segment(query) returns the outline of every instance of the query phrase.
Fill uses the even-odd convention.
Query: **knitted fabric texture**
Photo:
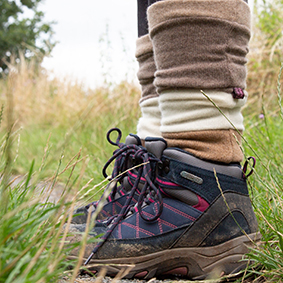
[[[159,101],[161,112],[161,133],[170,146],[179,147],[193,153],[200,158],[227,163],[241,161],[243,156],[239,146],[241,138],[237,131],[244,131],[243,118],[241,114],[241,108],[246,101],[246,94],[244,90],[246,86],[246,56],[248,52],[248,44],[250,37],[250,12],[248,4],[241,0],[166,0],[154,4],[148,8],[149,35],[152,41],[156,68],[154,83],[160,96]],[[244,95],[240,97],[233,95],[235,89],[241,90]],[[202,94],[199,90],[203,90],[211,100]]]
[[[136,43],[136,57],[139,64],[139,69],[137,75],[142,89],[141,96],[140,104],[142,115],[138,122],[137,129],[137,133],[140,138],[144,139],[149,136],[157,137],[161,137],[160,127],[161,125],[161,115],[159,107],[158,95],[155,87],[153,83],[154,79],[154,74],[156,70],[154,58],[153,54],[153,50],[152,43],[148,34],[139,38]]]
[[[148,34],[137,39],[136,44],[136,58],[139,64],[139,69],[137,75],[140,84],[142,88],[142,100],[152,97],[155,97],[159,95],[156,93],[156,89],[153,83],[153,82],[155,78],[154,74],[156,70],[156,68],[153,53],[153,48],[152,43]]]
[[[202,130],[225,129],[235,128],[239,130],[244,130],[243,121],[243,117],[241,113],[241,107],[246,103],[246,97],[243,99],[234,99],[232,95],[223,91],[209,90],[204,90],[205,95],[199,90],[187,89],[189,90],[164,91],[160,96],[159,101],[159,105],[162,114],[161,125],[161,132],[178,132]]]
[[[239,133],[235,130],[230,129],[228,130],[218,130],[196,131],[187,132],[171,133],[161,133],[167,142],[169,147],[177,147],[187,151],[193,154],[197,157],[206,160],[211,160],[223,163],[241,162],[243,159],[243,154],[240,147],[241,141],[241,137]]]
[[[154,82],[159,93],[167,89],[193,88],[208,89],[224,89],[231,94],[234,87],[245,88],[246,70],[245,65],[247,61],[245,57],[248,51],[248,44],[250,37],[250,12],[248,4],[241,0],[215,0],[211,1],[205,0],[169,0],[156,3],[149,7],[148,12],[149,31],[154,47],[154,52],[157,70],[155,74],[156,78]]]
[[[142,114],[142,115],[138,122],[137,129],[137,135],[143,140],[147,137],[161,137],[160,127],[161,123],[161,117],[158,100],[158,97],[151,97],[148,99],[143,100],[140,102],[140,106]]]

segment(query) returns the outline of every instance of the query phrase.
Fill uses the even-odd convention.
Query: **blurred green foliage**
[[[56,43],[52,41],[53,32],[52,27],[52,23],[47,23],[43,21],[44,13],[38,9],[38,4],[43,0],[22,0],[18,1],[4,0],[0,0],[0,76],[8,72],[8,65],[14,61],[17,61],[19,57],[19,49],[23,53],[25,58],[28,59],[36,57],[40,63],[45,55],[51,52]]]

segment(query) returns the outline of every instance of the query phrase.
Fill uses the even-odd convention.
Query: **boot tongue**
[[[125,144],[128,145],[132,145],[132,144],[136,145],[141,146],[141,140],[138,135],[133,134],[129,134],[126,138],[125,140]],[[125,176],[122,181],[122,186],[125,192],[130,192],[132,188],[132,186],[129,182],[128,178],[130,177],[126,176]],[[133,167],[132,161],[130,160],[129,159],[127,167],[129,168]],[[120,196],[121,196],[118,191],[117,194]]]
[[[126,138],[125,143],[127,145],[133,144],[137,145],[141,145],[141,141],[139,137],[139,136],[133,134],[129,134]]]
[[[147,137],[145,140],[145,146],[148,151],[149,152],[156,156],[156,157],[160,159],[162,155],[164,150],[167,148],[167,144],[165,140],[161,138],[157,138]]]

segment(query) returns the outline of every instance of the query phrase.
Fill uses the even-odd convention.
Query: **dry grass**
[[[50,79],[47,72],[32,61],[28,62],[23,59],[10,65],[10,72],[7,78],[0,80],[0,107],[4,106],[0,131],[0,140],[3,140],[13,123],[13,148],[11,160],[15,161],[12,165],[12,172],[16,175],[24,175],[29,169],[32,160],[35,160],[35,171],[41,172],[39,179],[43,180],[52,176],[57,171],[59,159],[62,169],[66,167],[68,162],[78,151],[82,150],[82,156],[89,160],[84,179],[85,184],[92,178],[96,184],[102,181],[101,169],[115,148],[106,142],[105,136],[108,130],[113,127],[120,127],[124,133],[136,132],[136,122],[140,114],[139,106],[140,92],[139,88],[132,83],[124,82],[112,87],[106,85],[96,89],[86,89],[83,85],[68,79],[60,80],[56,78]],[[60,176],[59,181],[66,182],[64,175]],[[44,168],[41,167],[44,162]]]
[[[248,104],[245,110],[248,114],[255,113],[262,113],[266,110],[278,112],[277,93],[277,83],[278,75],[283,59],[283,35],[282,37],[283,23],[282,19],[283,3],[281,0],[271,0],[273,1],[256,2],[254,15],[253,16],[252,38],[249,46],[250,50],[248,57],[248,66],[247,89],[249,93],[249,97]]]
[[[6,105],[7,94],[12,92],[13,98],[13,106],[14,116],[19,126],[37,124],[49,126],[54,126],[65,123],[69,125],[87,119],[95,122],[96,119],[104,115],[108,116],[110,112],[115,119],[125,119],[139,115],[138,103],[139,97],[139,88],[133,84],[126,82],[121,82],[121,84],[111,89],[106,86],[93,90],[87,89],[81,84],[75,81],[71,81],[68,79],[60,80],[56,78],[49,79],[47,72],[33,62],[26,62],[23,57],[19,63],[10,64],[10,78],[12,75],[12,90],[8,90],[7,80],[0,80],[0,99],[2,104]]]

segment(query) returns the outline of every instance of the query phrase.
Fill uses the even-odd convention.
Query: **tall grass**
[[[260,264],[262,268],[253,272],[257,275],[257,281],[260,278],[270,282],[283,282],[283,276],[283,175],[283,137],[282,86],[283,38],[283,23],[282,19],[283,5],[282,0],[273,0],[271,1],[256,1],[254,20],[253,39],[251,43],[251,49],[248,66],[249,74],[248,78],[249,102],[244,112],[245,116],[246,128],[245,135],[247,142],[244,146],[247,155],[256,155],[257,163],[254,176],[250,180],[250,184],[255,211],[258,217],[260,229],[262,236],[262,246],[250,257]]]
[[[271,111],[275,107],[276,109],[277,83],[277,77],[281,63],[283,60],[283,33],[282,35],[283,25],[282,17],[283,9],[283,0],[255,0],[252,31],[252,39],[250,43],[250,52],[248,56],[248,68],[247,89],[249,93],[249,101],[248,108],[245,110],[249,113],[262,113],[262,106]]]
[[[125,82],[111,89],[104,87],[94,90],[86,90],[82,85],[68,81],[50,80],[44,70],[30,62],[26,62],[22,59],[20,63],[10,66],[10,72],[8,77],[0,82],[0,99],[2,107],[0,113],[0,178],[0,282],[57,282],[71,264],[77,265],[66,260],[69,250],[79,244],[75,243],[70,246],[66,245],[66,239],[67,235],[64,229],[64,224],[70,219],[74,207],[78,205],[81,198],[86,202],[99,197],[99,191],[96,187],[103,179],[101,173],[102,167],[114,148],[106,142],[105,136],[106,132],[110,127],[119,126],[125,131],[134,131],[136,120],[138,116],[138,92],[137,87]],[[77,274],[70,272],[70,282],[74,282]]]
[[[51,80],[43,69],[39,69],[31,62],[22,61],[12,66],[13,74],[12,83],[13,87],[10,91],[7,84],[8,80],[0,81],[0,103],[5,106],[7,102],[8,93],[12,91],[13,99],[13,110],[15,119],[14,134],[19,142],[14,144],[14,150],[20,157],[12,168],[15,174],[23,174],[28,171],[29,161],[35,159],[35,170],[39,170],[41,163],[41,156],[46,155],[41,174],[42,178],[49,177],[56,167],[58,159],[64,150],[63,165],[66,165],[69,159],[82,147],[82,155],[89,155],[89,165],[84,176],[84,180],[99,176],[105,160],[113,149],[105,140],[106,133],[109,128],[118,126],[126,132],[135,132],[136,122],[139,116],[138,102],[139,98],[139,90],[135,85],[125,82],[110,89],[106,86],[94,90],[86,89],[78,83],[67,80],[61,81],[55,78]],[[4,106],[2,134],[5,134],[7,121],[7,107]],[[97,182],[102,181],[98,177]]]
[[[262,266],[261,270],[254,271],[258,276],[263,278],[269,282],[282,282],[283,278],[283,183],[283,138],[282,134],[283,130],[283,121],[281,99],[282,94],[281,89],[281,78],[282,68],[278,68],[277,91],[277,98],[272,109],[268,109],[262,108],[264,114],[249,116],[246,125],[246,135],[247,143],[245,146],[245,154],[256,156],[257,160],[254,176],[250,180],[250,185],[253,203],[259,222],[260,229],[262,236],[262,245],[250,257]]]
[[[63,226],[70,212],[71,202],[67,202],[68,192],[72,189],[71,182],[67,183],[60,199],[55,203],[49,203],[50,193],[54,186],[56,179],[56,173],[49,187],[49,191],[42,188],[38,188],[33,182],[32,177],[34,173],[34,162],[30,161],[30,169],[21,181],[17,182],[16,178],[13,179],[10,169],[12,153],[12,133],[9,131],[1,145],[0,154],[1,180],[0,178],[0,198],[1,202],[0,211],[0,282],[16,282],[20,283],[25,282],[51,282],[62,276],[62,274],[71,263],[66,261],[68,251],[71,247],[64,245],[66,235],[62,236]],[[71,173],[68,180],[71,181]]]
[[[105,135],[109,128],[118,126],[125,133],[135,132],[137,120],[140,114],[138,103],[140,96],[139,88],[132,83],[123,82],[119,85],[105,86],[94,90],[86,88],[78,82],[67,80],[50,79],[45,70],[36,65],[21,58],[20,62],[11,65],[9,76],[0,82],[0,116],[1,120],[0,135],[0,201],[0,282],[54,282],[66,271],[66,258],[69,247],[64,245],[63,225],[67,220],[78,200],[82,199],[86,202],[93,198],[99,199],[99,193],[96,185],[103,181],[101,170],[114,149],[105,139]],[[283,143],[282,78],[282,22],[279,11],[283,11],[282,3],[278,0],[256,3],[254,34],[250,49],[248,81],[249,101],[244,110],[246,132],[243,149],[246,156],[253,155],[257,158],[255,173],[249,179],[252,200],[258,219],[263,242],[261,246],[251,253],[250,257],[261,267],[251,271],[257,277],[272,282],[283,281],[283,174],[283,160],[282,147]],[[52,194],[57,191],[57,203],[50,202]],[[46,187],[37,187],[43,180]],[[15,179],[20,175],[24,178],[19,182]],[[57,190],[60,183],[61,189]]]

